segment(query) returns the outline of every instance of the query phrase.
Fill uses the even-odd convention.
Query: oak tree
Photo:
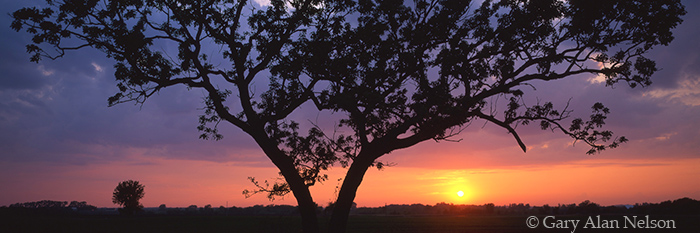
[[[56,59],[69,51],[89,47],[96,48],[115,60],[115,75],[119,92],[109,99],[110,105],[126,102],[142,103],[163,88],[180,85],[206,92],[205,112],[199,119],[203,139],[218,139],[222,137],[216,127],[220,122],[230,123],[252,137],[280,172],[284,182],[266,185],[251,179],[258,188],[272,197],[291,192],[297,200],[305,232],[318,232],[316,206],[308,187],[327,179],[324,171],[337,164],[348,169],[332,211],[329,229],[333,232],[344,232],[350,208],[367,169],[387,165],[377,160],[384,155],[429,140],[448,140],[475,121],[486,121],[503,128],[525,152],[526,145],[515,129],[520,125],[537,124],[541,129],[556,131],[589,145],[591,154],[614,147],[627,140],[601,128],[610,110],[600,103],[594,103],[590,119],[574,118],[568,105],[555,107],[550,99],[528,104],[525,97],[538,82],[599,75],[609,86],[625,83],[632,87],[651,85],[650,77],[657,69],[654,62],[643,55],[654,47],[671,43],[673,38],[671,30],[680,23],[685,10],[678,0],[654,1],[628,0],[508,0],[493,1],[399,0],[380,1],[364,0],[271,0],[269,6],[262,6],[243,0],[132,0],[128,1],[94,0],[47,0],[47,8],[24,8],[13,13],[12,28],[29,32],[35,36],[27,48],[33,62],[45,57]],[[332,133],[316,125],[306,128],[289,115],[304,104],[314,106],[318,112],[343,115]],[[267,83],[267,90],[256,92],[255,83]],[[177,46],[177,51],[163,51],[164,44]],[[207,48],[216,48],[220,53],[207,53]]]

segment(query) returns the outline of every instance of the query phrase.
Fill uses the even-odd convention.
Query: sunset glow
[[[497,205],[506,205],[512,203],[529,203],[533,205],[578,203],[584,200],[593,200],[597,203],[608,205],[643,202],[658,202],[683,196],[696,197],[700,195],[700,182],[690,177],[700,177],[700,159],[688,159],[675,162],[649,161],[636,161],[624,164],[619,161],[605,160],[567,165],[515,167],[489,170],[479,169],[460,170],[410,167],[392,167],[381,171],[371,170],[358,192],[356,202],[360,206],[382,206],[386,204],[434,203],[477,204],[493,203]],[[37,164],[25,164],[4,170],[24,179],[25,183],[20,183],[7,176],[0,177],[2,184],[28,188],[6,190],[2,197],[8,200],[74,200],[84,200],[99,206],[113,206],[109,195],[116,184],[123,179],[137,179],[146,186],[143,202],[145,206],[156,207],[161,204],[173,207],[186,207],[190,205],[235,206],[250,206],[258,204],[283,204],[296,205],[293,196],[289,195],[282,199],[270,201],[260,194],[247,199],[241,194],[241,190],[254,188],[245,178],[251,175],[263,180],[276,178],[276,170],[271,167],[249,167],[228,163],[175,160],[147,159],[140,165],[125,163],[113,163],[88,167],[78,166],[57,167],[48,165],[45,173],[28,171]],[[329,172],[329,180],[312,188],[316,202],[324,204],[333,201],[336,185],[344,170],[334,169]],[[455,180],[465,184],[461,186],[452,185]],[[121,176],[125,171],[129,173],[129,177]],[[3,205],[13,204],[6,200]],[[7,163],[0,164],[7,169]]]

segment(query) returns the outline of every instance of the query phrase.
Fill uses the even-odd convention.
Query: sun
[[[457,192],[457,196],[462,197],[464,196],[464,192],[461,190]]]

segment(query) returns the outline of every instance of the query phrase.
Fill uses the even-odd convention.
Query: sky
[[[190,205],[237,206],[296,204],[292,195],[271,202],[262,195],[245,198],[241,191],[254,188],[247,177],[273,180],[277,178],[277,170],[252,140],[241,131],[228,124],[219,125],[224,137],[221,141],[198,140],[197,119],[202,114],[203,96],[202,91],[176,87],[164,89],[141,106],[128,103],[108,108],[107,99],[117,91],[112,68],[114,62],[95,50],[85,49],[67,54],[64,58],[31,63],[24,47],[31,36],[10,30],[11,10],[37,5],[42,1],[2,1],[3,11],[0,15],[0,153],[0,206],[40,200],[81,201],[100,207],[117,207],[111,201],[111,192],[121,180],[137,180],[146,185],[143,206],[185,207]],[[593,76],[582,76],[554,82],[536,83],[537,90],[526,94],[562,104],[571,98],[574,116],[586,117],[593,103],[602,102],[611,109],[606,127],[631,140],[619,148],[594,155],[585,155],[588,147],[561,134],[530,127],[519,128],[520,135],[529,149],[524,154],[507,130],[477,121],[456,137],[460,142],[441,142],[427,141],[413,147],[393,152],[379,159],[396,165],[380,170],[370,169],[358,191],[355,202],[360,206],[381,206],[386,204],[441,203],[506,205],[512,203],[528,203],[532,205],[578,203],[588,200],[605,205],[661,202],[686,197],[700,200],[700,44],[696,42],[700,35],[700,1],[682,1],[688,12],[682,24],[674,30],[675,39],[670,46],[654,48],[649,54],[660,69],[653,77],[654,84],[647,88],[607,87]],[[344,170],[334,167],[328,172],[330,180],[311,188],[315,201],[324,206],[335,198]],[[294,116],[303,121],[317,116],[301,109]],[[457,197],[457,191],[463,191],[465,196]]]

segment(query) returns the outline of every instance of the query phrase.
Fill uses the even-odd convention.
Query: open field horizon
[[[519,204],[506,207],[492,206],[475,206],[442,204],[434,207],[418,205],[392,205],[370,209],[360,207],[352,210],[346,231],[351,233],[358,232],[444,233],[455,232],[488,233],[544,232],[650,232],[700,232],[700,225],[696,222],[700,214],[700,201],[684,198],[667,202],[638,205],[631,207],[598,206],[594,203],[586,202],[569,206],[540,207]],[[69,232],[73,233],[92,232],[164,232],[172,233],[183,232],[271,232],[279,233],[300,231],[300,217],[295,206],[270,206],[250,208],[244,210],[235,208],[190,207],[184,210],[177,208],[167,208],[147,209],[134,216],[119,215],[116,211],[108,211],[91,209],[84,206],[77,208],[56,208],[54,203],[42,203],[53,208],[0,207],[0,230],[11,232]],[[330,211],[318,208],[318,213],[321,233],[327,231]]]
[[[658,201],[651,201],[633,202],[613,204],[602,204],[593,200],[588,199],[572,202],[551,202],[543,204],[535,204],[520,202],[516,202],[501,204],[491,202],[479,203],[457,203],[447,202],[425,203],[394,203],[388,202],[382,205],[373,206],[361,205],[355,203],[357,208],[377,208],[394,205],[419,205],[432,206],[440,204],[474,206],[482,206],[488,204],[493,204],[496,206],[506,206],[522,204],[534,207],[547,205],[548,206],[554,206],[576,204],[586,201],[597,204],[601,206],[632,206],[642,204],[656,204],[665,201],[671,201],[686,198],[694,199],[689,197],[679,197],[676,198]],[[168,208],[179,208],[184,209],[193,206],[197,206],[198,208],[202,208],[208,205],[214,208],[224,207],[229,208],[235,207],[240,208],[245,208],[259,206],[297,206],[293,203],[289,204],[281,203],[269,202],[267,203],[261,203],[249,205],[220,205],[206,204],[202,205],[194,204],[178,206],[169,205],[166,203],[162,203],[159,205],[150,206],[146,205],[143,206],[144,209],[156,209],[163,205],[164,205]],[[81,202],[81,200],[59,200],[43,199],[32,201],[12,203],[4,205],[0,205],[0,207],[8,207],[14,204],[18,204],[43,201],[53,201],[69,203],[73,201]],[[96,208],[107,209],[116,209],[121,207],[115,204],[108,206],[95,206]],[[318,203],[320,208],[328,205],[328,203]],[[87,202],[87,204],[92,205],[91,203]]]

